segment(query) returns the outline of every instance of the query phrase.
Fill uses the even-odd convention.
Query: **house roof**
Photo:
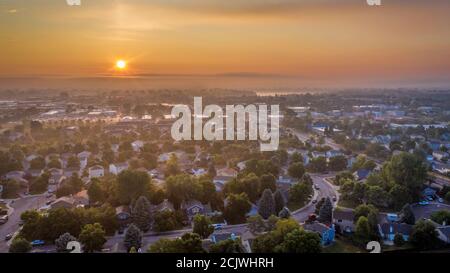
[[[371,171],[367,169],[360,169],[355,172],[352,174],[356,176],[358,180],[361,180],[367,178]]]
[[[333,211],[333,218],[336,220],[344,220],[353,221],[354,219],[354,212],[351,210],[337,210],[337,209]]]
[[[162,202],[156,206],[155,205],[155,210],[158,211],[170,210],[174,211],[174,207],[172,203],[166,199],[165,198],[163,202]]]
[[[315,222],[311,224],[307,224],[303,225],[303,228],[308,231],[316,232],[320,234],[323,234],[321,233],[325,232],[330,229],[329,227],[323,224],[318,222]]]
[[[441,227],[437,228],[445,237],[450,238],[450,226],[444,226],[446,227]]]
[[[129,206],[122,205],[124,206],[119,206],[115,208],[116,212],[116,214],[125,213],[129,214],[130,213],[130,209]]]

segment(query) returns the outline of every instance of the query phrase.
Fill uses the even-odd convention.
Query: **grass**
[[[339,200],[337,205],[340,207],[349,208],[355,208],[359,205],[360,205],[359,203],[348,200],[340,199]]]
[[[292,212],[297,210],[305,206],[309,201],[310,200],[305,200],[307,201],[295,202],[288,202],[287,206],[290,211]]]
[[[324,247],[323,249],[323,253],[365,253],[368,251],[365,251],[358,247],[352,244],[349,240],[340,238],[336,238],[334,243],[332,245]]]

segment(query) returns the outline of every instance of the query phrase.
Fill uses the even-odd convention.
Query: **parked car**
[[[5,237],[5,241],[9,241],[13,236],[13,233],[9,233],[11,234],[7,234]]]
[[[317,218],[316,214],[310,214],[308,217],[308,221],[312,221],[310,222],[316,221]]]
[[[0,224],[5,224],[8,220],[9,219],[8,215],[3,215],[1,216],[0,217]]]
[[[445,202],[444,201],[442,198],[438,198],[438,202],[441,203]]]
[[[315,198],[312,202],[312,204],[316,204],[317,202],[317,200]]]
[[[332,199],[334,203],[335,202],[337,201],[337,197],[335,196],[334,195]]]
[[[35,247],[38,246],[42,246],[46,243],[42,240],[35,240],[31,242],[31,246]]]
[[[419,202],[419,205],[424,206],[429,205],[429,202],[427,200],[423,200]]]

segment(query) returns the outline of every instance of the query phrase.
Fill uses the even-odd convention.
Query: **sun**
[[[120,70],[124,70],[125,69],[127,65],[126,61],[122,60],[117,60],[116,63],[116,68]]]

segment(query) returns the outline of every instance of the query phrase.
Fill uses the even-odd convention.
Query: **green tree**
[[[12,199],[17,197],[17,194],[20,188],[20,186],[18,182],[14,180],[6,180],[4,181],[0,181],[0,185],[3,186],[3,190],[0,195],[0,197],[7,199]]]
[[[359,217],[356,223],[355,232],[355,237],[359,242],[364,244],[371,240],[372,232],[368,219],[364,216],[360,216],[362,217]]]
[[[80,163],[79,159],[75,156],[71,156],[68,160],[67,163],[67,167],[70,168],[80,168]]]
[[[323,223],[331,223],[332,219],[332,211],[333,207],[330,198],[327,197],[325,200],[324,204],[322,206],[319,211],[319,215],[318,220]]]
[[[32,247],[31,246],[30,242],[25,239],[20,237],[16,237],[12,242],[9,248],[9,252],[12,253],[25,253],[30,252]]]
[[[132,213],[132,220],[135,225],[141,230],[144,232],[148,231],[150,228],[150,224],[152,219],[150,203],[146,197],[144,196],[140,196],[137,200],[133,208]]]
[[[288,173],[291,177],[299,179],[303,178],[302,177],[305,173],[305,169],[302,163],[298,162],[295,162],[290,165],[288,169]]]
[[[102,204],[105,200],[107,196],[107,193],[103,190],[101,186],[101,182],[98,179],[94,178],[92,179],[87,191],[89,198],[90,203],[94,204],[98,202]]]
[[[289,201],[295,203],[302,203],[306,202],[306,201],[312,193],[312,188],[311,186],[304,183],[298,182],[291,186],[289,190]]]
[[[246,217],[245,216],[247,212],[251,209],[251,205],[248,198],[247,194],[243,193],[239,194],[230,194],[227,199],[227,203],[224,209],[224,216],[227,221],[231,224],[236,224],[245,222]]]
[[[436,211],[431,214],[431,220],[439,224],[445,225],[449,225],[450,223],[450,211],[448,210],[439,210],[441,211]]]
[[[382,176],[385,180],[406,188],[409,192],[413,201],[417,200],[420,195],[420,191],[425,180],[427,176],[427,170],[425,164],[423,164],[422,160],[415,155],[403,152],[399,154],[392,157],[390,161],[388,161],[383,165],[382,172]],[[395,199],[398,198],[394,195],[390,195]],[[404,203],[399,206],[401,208],[404,204]],[[402,195],[402,199],[404,198]]]
[[[285,206],[286,204],[284,197],[281,192],[280,190],[276,190],[274,194],[275,210],[275,214],[278,215]]]
[[[237,240],[229,239],[218,242],[218,243],[211,245],[209,252],[212,253],[243,253],[242,248]]]
[[[406,204],[412,203],[413,199],[410,192],[407,187],[399,185],[394,185],[389,192],[389,194],[391,202],[392,207],[397,210],[401,208]]]
[[[264,220],[261,216],[262,215],[257,214],[257,215],[249,217],[247,220],[249,230],[253,233],[259,233],[264,232],[266,228]]]
[[[203,215],[199,214],[198,214],[194,216],[193,220],[194,224],[193,229],[193,233],[199,234],[201,238],[205,239],[206,238],[214,232],[214,228],[212,225],[211,220],[207,217]]]
[[[173,230],[179,227],[180,227],[180,223],[178,222],[177,217],[173,211],[165,210],[161,211],[154,214],[154,220],[153,229],[158,232]]]
[[[277,246],[276,250],[285,253],[320,253],[322,249],[321,244],[321,240],[318,234],[316,233],[304,231],[302,228],[297,228],[292,231],[286,235],[282,243],[278,246]]]
[[[127,250],[128,253],[133,247],[135,250],[141,248],[142,244],[142,231],[134,224],[130,224],[125,235],[124,242],[124,244]]]
[[[321,156],[311,160],[308,165],[308,167],[311,172],[322,173],[326,171],[327,169],[327,165],[326,158],[322,156]]]
[[[346,169],[347,165],[347,160],[345,156],[334,156],[336,157],[332,157],[329,159],[328,166],[331,171],[341,171]]]
[[[180,172],[179,166],[178,164],[178,160],[175,154],[171,154],[169,159],[166,163],[165,176],[167,177],[179,174]]]
[[[142,195],[146,196],[150,193],[151,187],[151,182],[150,178],[146,172],[127,170],[120,173],[117,178],[117,185],[116,190],[118,199],[121,204],[130,204],[132,200],[135,200]]]
[[[276,178],[271,174],[265,174],[260,177],[259,193],[265,192],[263,191],[266,189],[270,189],[273,193],[276,189]]]
[[[277,214],[275,211],[275,203],[274,198],[270,189],[266,189],[263,193],[259,203],[258,211],[261,216],[265,219],[272,215]]]
[[[83,227],[79,236],[79,240],[83,245],[83,250],[86,252],[90,253],[96,251],[100,251],[106,241],[105,234],[105,232],[102,226],[98,223],[93,223],[95,224],[88,224]]]
[[[419,220],[414,226],[411,234],[409,239],[412,244],[417,248],[422,249],[431,249],[437,246],[439,242],[438,236],[438,232],[436,230],[434,226],[431,222],[423,220]]]

